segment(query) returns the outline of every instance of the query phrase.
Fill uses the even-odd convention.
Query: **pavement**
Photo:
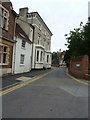
[[[29,80],[33,78],[43,74],[52,70],[54,68],[50,69],[46,69],[34,70],[29,71],[31,72],[17,74],[4,76],[1,78],[2,82],[2,88],[1,89],[3,90],[16,85],[20,84],[21,82],[25,82],[27,80],[29,79]],[[25,81],[24,80],[22,79],[25,79]]]
[[[2,114],[3,118],[75,118],[78,120],[78,118],[84,118],[82,119],[88,118],[89,112],[88,114],[89,98],[88,89],[88,85],[86,85],[73,79],[66,75],[66,69],[64,68],[53,68],[53,71],[51,72],[52,69],[45,73],[40,75],[38,73],[38,77],[34,78],[37,79],[32,81],[33,82],[28,82],[28,84],[25,84],[19,87],[17,88],[19,89],[12,89],[12,91],[9,91],[9,89],[6,95],[5,93],[2,97]]]

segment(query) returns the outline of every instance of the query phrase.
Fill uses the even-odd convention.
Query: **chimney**
[[[20,8],[19,11],[19,15],[25,17],[26,17],[26,15],[28,12],[28,7],[24,7],[26,8]]]

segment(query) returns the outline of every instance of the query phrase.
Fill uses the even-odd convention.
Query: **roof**
[[[38,16],[46,28],[51,34],[52,37],[53,34],[52,33],[44,21],[41,17],[38,12],[30,12],[32,13],[28,13],[26,14],[37,15]]]
[[[16,23],[16,25],[15,36],[19,36],[26,40],[27,42],[32,43],[32,42],[28,37],[21,27],[20,28],[19,24]]]

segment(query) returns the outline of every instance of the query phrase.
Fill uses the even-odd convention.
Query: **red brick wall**
[[[6,37],[10,40],[13,40],[14,30],[15,19],[15,15],[13,14],[13,10],[11,9],[12,5],[10,2],[2,2],[2,6],[4,6],[9,12],[9,18],[8,31],[4,29],[2,29],[2,35]]]
[[[89,60],[88,62],[88,57],[89,56],[86,55],[82,56],[71,59],[70,64],[69,70],[70,74],[78,78],[84,79],[85,78],[85,74],[88,74],[88,64]],[[81,66],[78,67],[76,66],[77,64]]]
[[[9,12],[9,19],[8,23],[9,21],[8,26],[8,30],[3,29],[3,28],[0,28],[1,29],[2,29],[2,44],[3,43],[7,45],[8,45],[9,49],[9,51],[8,56],[9,54],[8,61],[8,65],[2,65],[2,68],[12,68],[12,62],[13,48],[13,43],[14,33],[15,19],[16,16],[12,8],[13,7],[11,2],[2,2],[2,6],[6,8]],[[6,38],[8,39],[5,39]]]

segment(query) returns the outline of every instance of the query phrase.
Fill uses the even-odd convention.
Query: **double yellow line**
[[[90,85],[88,83],[80,80],[72,76],[68,73],[68,69],[66,69],[66,75],[73,79],[74,80],[80,83],[86,85]]]
[[[36,77],[31,80],[31,79],[18,85],[12,87],[0,92],[0,96],[2,96],[11,92],[18,89],[27,85],[40,79],[53,72],[54,70],[55,72],[55,69],[51,71],[40,76]]]

